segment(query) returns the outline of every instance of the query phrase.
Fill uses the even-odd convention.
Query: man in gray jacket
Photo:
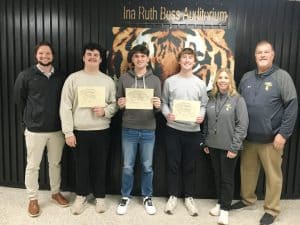
[[[290,75],[285,71],[272,64],[275,54],[272,45],[266,41],[262,41],[257,44],[255,51],[255,57],[257,69],[246,73],[243,77],[240,83],[239,89],[246,102],[249,116],[249,123],[248,132],[244,147],[245,148],[241,155],[241,193],[242,201],[236,203],[232,205],[232,209],[237,209],[246,207],[255,203],[257,199],[255,191],[261,165],[262,165],[266,176],[266,185],[265,202],[264,206],[265,212],[260,221],[260,225],[265,225],[272,224],[280,212],[280,199],[282,187],[282,170],[281,172],[282,156],[285,143],[292,133],[297,116],[297,111],[298,107],[296,90]]]

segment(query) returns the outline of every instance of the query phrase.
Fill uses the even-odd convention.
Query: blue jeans
[[[141,195],[144,197],[148,196],[152,196],[153,189],[152,186],[153,175],[152,164],[153,154],[155,139],[155,130],[138,129],[124,128],[122,130],[122,143],[123,159],[122,180],[122,184],[121,193],[123,197],[131,197],[131,192],[133,187],[134,173],[134,168],[137,151],[138,143],[139,145],[140,161],[142,166],[141,179]]]

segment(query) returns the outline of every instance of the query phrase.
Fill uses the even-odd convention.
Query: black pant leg
[[[215,184],[216,194],[218,201],[219,205],[220,203],[220,198],[221,180],[221,162],[220,160],[221,150],[216,149],[212,148],[209,148],[211,161],[214,173],[214,178]]]
[[[106,130],[92,131],[91,135],[92,137],[92,144],[90,158],[90,173],[91,183],[93,194],[96,198],[103,198],[105,197],[106,187],[106,171],[107,155],[110,141],[109,134],[109,129],[104,129]]]
[[[182,157],[183,178],[184,196],[185,197],[194,197],[195,193],[195,189],[196,169],[196,158],[199,157],[200,153],[200,132],[183,132],[183,138],[182,142],[184,142]]]
[[[226,210],[230,210],[230,206],[233,198],[234,190],[234,179],[235,169],[238,157],[231,159],[227,157],[227,151],[221,150],[220,149],[221,154],[220,158],[221,166],[221,182],[220,197],[220,201],[221,209]]]
[[[77,144],[75,148],[73,149],[75,154],[75,168],[76,186],[75,191],[77,195],[85,196],[89,194],[90,175],[89,172],[89,153],[90,143],[89,136],[87,131],[75,131],[74,133],[76,138]]]
[[[167,181],[168,191],[169,195],[179,196],[179,189],[180,191],[179,184],[179,179],[181,174],[180,170],[181,166],[181,157],[182,152],[181,151],[180,136],[179,131],[176,130],[172,128],[167,127],[166,129],[165,144],[166,142],[167,170]]]

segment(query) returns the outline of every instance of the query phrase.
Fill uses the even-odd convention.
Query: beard
[[[38,64],[42,65],[43,66],[47,66],[51,65],[53,61],[49,61],[48,63],[44,63],[38,60]]]

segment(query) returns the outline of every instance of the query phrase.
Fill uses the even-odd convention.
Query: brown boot
[[[36,217],[40,215],[40,209],[38,204],[38,200],[30,200],[28,207],[28,212],[29,216],[34,217]]]
[[[52,194],[52,198],[56,204],[57,203],[59,206],[64,207],[68,207],[69,205],[69,203],[67,199],[59,192],[55,194]]]

